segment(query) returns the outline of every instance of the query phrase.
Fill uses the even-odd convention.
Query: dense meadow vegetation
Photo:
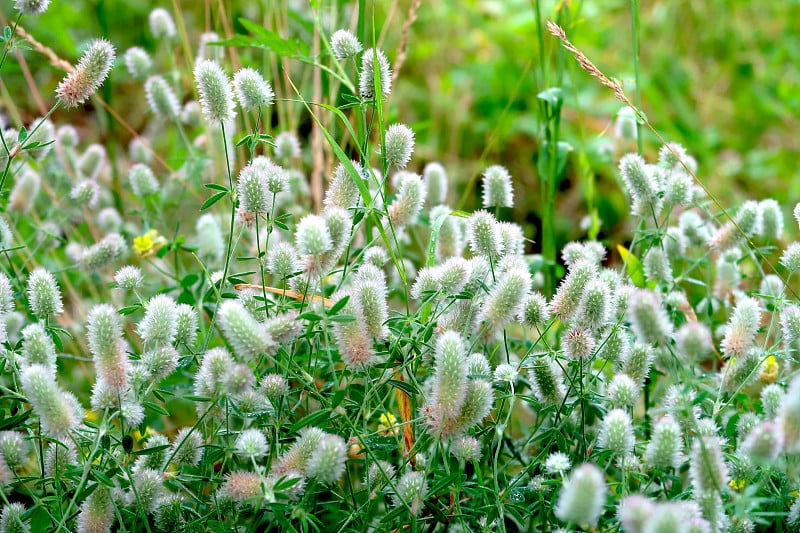
[[[800,310],[795,273],[800,270],[800,192],[796,175],[797,40],[787,24],[792,8],[733,2],[509,2],[333,1],[80,2],[1,0],[0,92],[0,532],[405,531],[595,531],[703,533],[800,530]]]

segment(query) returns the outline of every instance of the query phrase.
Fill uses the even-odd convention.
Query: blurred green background
[[[559,243],[584,236],[580,220],[595,209],[601,221],[600,236],[615,242],[627,236],[627,206],[616,176],[615,160],[637,145],[614,138],[613,120],[621,105],[577,64],[541,26],[548,20],[559,21],[575,44],[609,76],[619,78],[632,98],[635,90],[630,2],[609,0],[580,2],[504,0],[422,1],[408,35],[407,56],[389,104],[390,120],[408,123],[417,133],[417,149],[412,169],[420,172],[426,161],[442,161],[455,184],[449,201],[468,210],[479,206],[479,196],[467,187],[490,163],[506,165],[514,178],[517,202],[512,217],[526,227],[526,235],[541,243],[538,233],[545,204],[538,167],[545,125],[538,93],[550,87],[562,87],[563,105],[559,139],[570,144],[565,173],[556,180],[554,232]],[[784,204],[786,215],[800,196],[797,164],[798,70],[800,45],[798,2],[751,2],[747,0],[676,1],[644,2],[639,20],[642,109],[652,123],[669,140],[682,143],[699,162],[699,176],[727,207],[747,196],[773,197]],[[188,39],[160,56],[158,69],[183,68],[184,101],[192,94],[190,67],[200,34],[211,29],[224,36],[249,33],[237,21],[242,16],[285,37],[311,43],[316,13],[320,16],[325,39],[338,27],[360,28],[369,41],[375,38],[394,64],[405,24],[415,4],[412,0],[371,2],[237,1],[54,1],[42,18],[25,20],[22,25],[43,44],[74,63],[85,43],[98,36],[108,37],[121,52],[136,44],[153,53],[167,44],[155,42],[147,29],[147,14],[156,6],[171,12]],[[40,98],[49,108],[60,74],[41,55],[32,50],[23,52],[30,81],[18,61],[7,61],[2,75],[2,111],[16,127],[41,115]],[[272,52],[239,48],[233,57],[242,64],[260,67],[273,82],[278,97],[294,98],[284,79],[287,67],[304,97],[311,99],[311,65],[277,60]],[[103,92],[104,99],[138,132],[149,116],[141,85],[130,78],[120,60]],[[131,135],[104,110],[95,113],[58,113],[54,122],[78,124],[85,138],[125,148]],[[311,121],[296,102],[272,119],[276,129],[293,128],[306,135]],[[643,147],[648,158],[655,159],[659,145],[647,134]],[[2,0],[5,21],[14,16],[12,0]],[[362,27],[355,22],[359,12],[367,15]],[[169,137],[157,148],[170,151]],[[333,95],[339,105],[344,102],[340,94]]]

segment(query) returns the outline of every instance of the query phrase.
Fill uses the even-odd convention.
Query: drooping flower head
[[[107,77],[113,65],[115,58],[115,50],[112,44],[104,39],[96,39],[90,45],[73,71],[66,76],[57,86],[56,93],[61,102],[68,108],[76,107],[86,101],[103,83]]]

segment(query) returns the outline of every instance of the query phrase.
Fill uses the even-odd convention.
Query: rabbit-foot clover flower
[[[414,149],[415,141],[415,136],[413,131],[407,126],[403,124],[392,124],[386,129],[385,136],[385,151],[384,151],[387,167],[405,168],[409,162]]]
[[[505,167],[498,165],[494,165],[489,167],[484,171],[482,183],[483,189],[483,195],[482,204],[485,209],[492,207],[513,207],[514,202],[512,181],[511,176]]]
[[[78,65],[59,84],[56,89],[56,94],[60,101],[68,108],[76,107],[86,101],[103,83],[107,77],[113,65],[115,58],[115,50],[111,43],[103,39],[96,39],[90,45],[79,61]]]
[[[391,91],[392,79],[392,74],[388,59],[382,50],[378,49],[370,48],[363,53],[359,82],[359,89],[361,98],[368,100],[375,99],[377,94],[379,98],[389,95]],[[375,77],[376,69],[378,77]]]
[[[33,408],[34,412],[39,418],[43,432],[57,438],[65,437],[68,431],[77,426],[80,421],[77,415],[77,407],[75,398],[64,393],[59,387],[51,370],[39,364],[35,364],[22,369],[20,373],[22,390],[26,398]]]
[[[28,303],[31,311],[38,319],[48,319],[60,314],[63,312],[63,306],[60,288],[52,274],[43,268],[39,267],[30,274],[27,284]]]
[[[645,453],[645,459],[648,464],[657,468],[678,468],[682,461],[682,439],[680,425],[670,417],[666,417],[655,424],[650,442],[647,447]]]
[[[393,499],[395,507],[408,507],[412,515],[418,515],[422,508],[428,487],[424,472],[406,472],[397,483]]]
[[[423,177],[428,193],[428,200],[431,205],[438,205],[446,202],[448,189],[448,176],[443,166],[437,162],[431,162],[426,164],[423,170]],[[436,220],[432,215],[431,220]]]
[[[259,354],[272,352],[275,343],[262,324],[257,321],[245,308],[241,302],[234,300],[225,300],[221,305],[218,311],[219,319],[219,324],[223,334],[233,348],[234,352],[243,363],[255,359]]]
[[[227,123],[235,117],[235,100],[230,81],[218,63],[212,60],[204,59],[197,63],[194,70],[194,76],[200,97],[199,102],[206,120],[212,123]]]
[[[399,180],[397,196],[387,209],[390,218],[393,224],[397,227],[409,225],[414,223],[422,209],[426,196],[426,191],[424,183],[419,175],[411,173],[403,172]]]
[[[145,307],[145,312],[144,316],[137,326],[137,331],[147,347],[154,348],[172,344],[177,336],[177,305],[173,299],[164,294],[159,294],[150,299]]]
[[[555,509],[555,515],[563,521],[583,526],[595,527],[603,510],[606,497],[606,487],[602,471],[592,464],[586,463],[575,468],[570,475],[561,490]]]
[[[159,39],[169,39],[174,38],[177,34],[175,24],[169,12],[162,8],[156,8],[151,11],[148,18],[150,31],[154,38]]]
[[[274,98],[274,93],[270,84],[255,70],[251,68],[243,68],[235,73],[233,79],[233,84],[235,92],[240,104],[244,108],[257,108],[272,105]]]
[[[623,455],[630,454],[633,450],[635,442],[632,421],[627,412],[621,409],[614,409],[607,414],[603,419],[598,438],[598,447]]]
[[[249,460],[256,460],[265,456],[269,452],[269,447],[267,439],[263,432],[257,429],[246,429],[239,434],[234,445],[237,455]]]
[[[180,114],[180,104],[174,92],[164,78],[157,76],[152,76],[145,82],[145,90],[148,103],[151,111],[159,119],[163,120],[178,121]]]
[[[151,57],[142,47],[131,47],[126,50],[124,57],[126,67],[130,75],[137,80],[144,80],[149,76],[153,66]]]
[[[344,472],[347,458],[347,450],[345,442],[342,438],[337,435],[325,434],[321,438],[311,453],[305,467],[305,473],[311,478],[316,479],[321,482],[331,484],[337,482]]]
[[[357,37],[347,30],[339,29],[331,35],[331,46],[335,58],[340,60],[347,59],[355,56],[362,51],[363,47]]]
[[[117,391],[122,392],[128,383],[128,359],[120,344],[122,340],[122,324],[120,316],[112,306],[107,304],[100,304],[93,307],[90,311],[87,318],[88,341],[89,349],[92,355],[99,379]]]

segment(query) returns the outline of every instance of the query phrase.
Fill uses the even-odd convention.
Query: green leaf
[[[353,322],[356,321],[356,317],[351,315],[337,315],[335,316],[331,316],[330,319],[332,322],[343,323]]]
[[[350,295],[346,295],[341,298],[328,310],[327,314],[330,316],[336,315],[347,303],[349,301]]]
[[[227,192],[229,190],[224,186],[219,184],[211,183],[207,183],[203,186],[209,189],[213,189],[215,190]]]
[[[401,390],[411,397],[415,397],[419,391],[411,384],[407,382],[398,380],[391,379],[387,383],[391,386]]]
[[[123,316],[131,314],[135,312],[142,307],[140,304],[135,304],[133,305],[124,307],[118,310],[118,313]]]
[[[202,211],[210,207],[227,195],[228,191],[226,190],[213,195],[205,201],[202,205],[200,210]]]
[[[291,426],[290,431],[293,433],[306,426],[315,426],[319,427],[324,425],[330,418],[330,413],[324,409],[310,414],[304,417]]]
[[[310,62],[308,45],[303,41],[299,39],[285,39],[276,33],[269,30],[244,18],[239,18],[239,23],[253,35],[252,37],[237,34],[234,38],[214,43],[227,46],[237,46],[256,47],[271,51],[282,57],[287,57],[304,60]]]
[[[625,264],[626,272],[632,283],[637,287],[642,288],[646,287],[646,283],[643,266],[638,258],[625,247],[618,243],[617,249],[624,264]]]
[[[317,314],[309,312],[308,312],[300,314],[297,318],[297,319],[302,320],[307,320],[312,322],[316,322],[320,321],[324,318],[323,317]]]

